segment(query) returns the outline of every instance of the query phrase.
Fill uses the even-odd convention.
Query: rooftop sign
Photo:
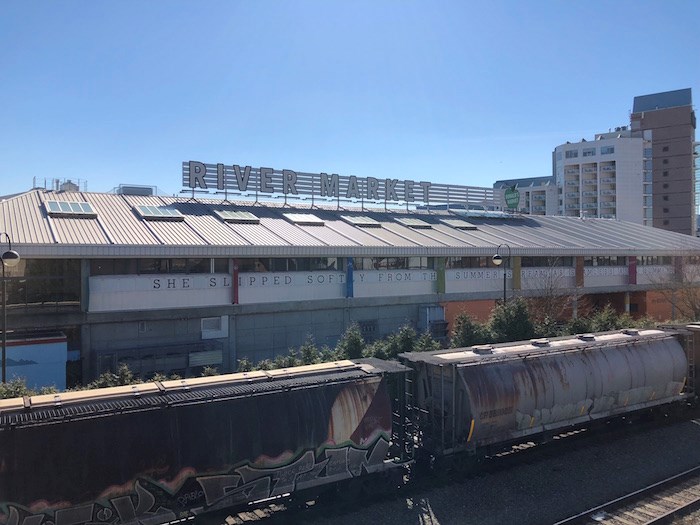
[[[256,168],[249,166],[217,164],[207,164],[196,161],[187,161],[182,164],[183,169],[182,176],[183,186],[193,191],[223,194],[265,195],[291,197],[307,196],[324,200],[362,201],[424,205],[446,204],[470,206],[489,209],[503,206],[503,190],[465,186],[434,184],[430,182],[386,178],[362,177],[323,173],[303,173],[287,169],[279,170],[264,167]]]

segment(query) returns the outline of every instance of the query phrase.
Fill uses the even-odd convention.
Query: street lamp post
[[[7,240],[8,246],[8,250],[2,254],[2,317],[3,321],[2,326],[2,383],[6,383],[6,358],[7,336],[7,307],[6,303],[7,299],[6,292],[6,282],[5,267],[15,267],[20,261],[20,255],[12,249],[11,239],[7,233],[3,232],[0,235],[0,239],[4,235]]]
[[[511,247],[507,244],[504,243],[497,246],[496,254],[492,258],[493,265],[499,266],[504,263],[504,258],[501,254],[502,247],[507,249],[506,263],[503,268],[504,272],[503,279],[503,304],[505,305],[507,300],[506,291],[506,285],[507,269],[510,263],[511,257]]]

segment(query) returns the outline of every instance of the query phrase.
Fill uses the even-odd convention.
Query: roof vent
[[[120,184],[116,191],[117,194],[125,195],[138,196],[154,196],[154,188],[150,186],[132,185]]]
[[[489,345],[476,345],[471,347],[472,352],[479,355],[485,355],[492,354],[493,352],[493,346]]]
[[[629,328],[621,330],[621,333],[632,336],[638,336],[640,332],[638,331],[640,330],[632,328]]]
[[[540,338],[542,339],[531,339],[530,344],[536,347],[545,347],[549,346],[550,342],[549,339],[545,338]]]
[[[595,341],[595,335],[590,333],[586,333],[584,334],[579,334],[578,333],[577,338],[582,341]]]

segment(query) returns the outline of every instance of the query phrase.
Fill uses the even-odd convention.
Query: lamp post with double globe
[[[498,246],[495,255],[493,255],[492,260],[493,264],[497,266],[501,266],[504,262],[504,258],[501,254],[502,248],[507,248],[507,255],[505,258],[505,264],[503,268],[504,272],[503,279],[503,305],[505,305],[507,300],[506,291],[506,285],[507,269],[510,263],[511,255],[511,247],[507,244],[503,243]]]
[[[2,325],[2,383],[6,383],[6,358],[7,336],[7,307],[6,282],[5,267],[15,267],[20,261],[20,255],[12,249],[11,239],[7,233],[3,232],[0,235],[0,239],[3,235],[7,240],[8,246],[8,250],[2,254],[2,317],[3,320]]]

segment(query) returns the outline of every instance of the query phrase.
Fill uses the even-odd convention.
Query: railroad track
[[[555,525],[646,525],[668,523],[676,515],[687,512],[700,506],[700,467],[696,467],[629,494],[556,523]]]

